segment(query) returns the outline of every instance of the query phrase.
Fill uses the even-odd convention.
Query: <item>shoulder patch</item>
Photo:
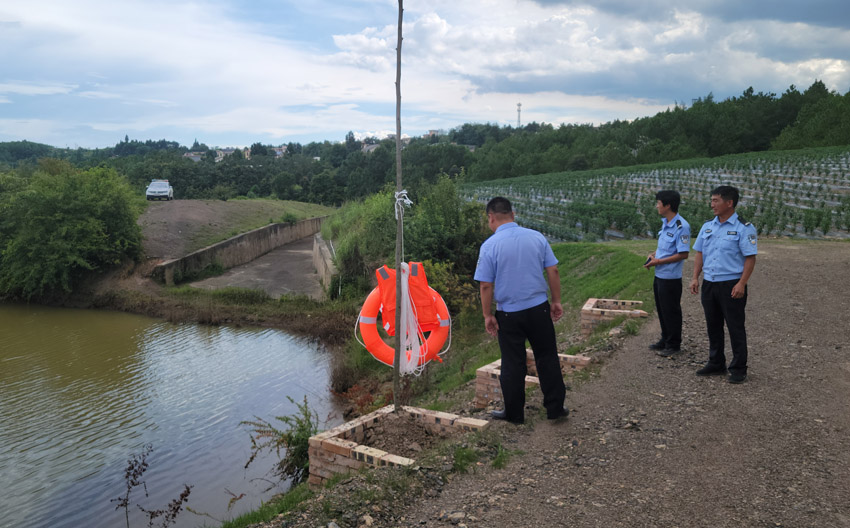
[[[685,234],[680,236],[680,239],[682,243],[687,244],[689,243],[689,235]]]

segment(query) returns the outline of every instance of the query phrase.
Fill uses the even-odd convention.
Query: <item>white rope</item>
[[[427,350],[423,335],[417,319],[417,313],[410,296],[409,283],[410,270],[408,263],[402,262],[401,267],[402,278],[401,283],[401,298],[399,303],[401,311],[400,323],[401,327],[396,329],[396,337],[401,340],[401,355],[399,367],[401,375],[410,374],[419,375],[424,369],[424,356]]]
[[[404,212],[404,207],[410,207],[413,203],[408,197],[406,190],[402,190],[395,193],[395,216],[396,220],[400,220],[403,216]]]
[[[395,217],[397,221],[402,224],[401,233],[401,250],[400,261],[405,261],[404,242],[404,231],[403,227],[404,207],[410,207],[413,203],[408,197],[406,189],[394,193],[395,197]]]

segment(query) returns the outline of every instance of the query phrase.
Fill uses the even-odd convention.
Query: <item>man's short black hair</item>
[[[724,201],[733,200],[733,207],[736,207],[739,199],[739,192],[737,188],[732,186],[719,186],[711,191],[711,196],[717,195]]]
[[[661,201],[662,205],[666,206],[670,205],[671,211],[677,213],[678,211],[681,199],[679,191],[671,190],[661,190],[656,193],[655,198],[657,201]]]
[[[486,213],[505,214],[510,214],[512,211],[512,205],[510,201],[506,198],[502,197],[493,197],[488,203],[485,209]]]

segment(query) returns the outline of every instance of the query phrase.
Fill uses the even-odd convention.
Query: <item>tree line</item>
[[[792,85],[781,96],[747,89],[739,96],[716,102],[712,94],[694,100],[690,106],[679,104],[661,113],[629,122],[618,120],[600,125],[530,123],[520,127],[466,123],[444,134],[412,139],[403,150],[402,160],[405,185],[414,196],[423,184],[435,184],[440,173],[461,181],[482,181],[537,174],[627,166],[738,153],[850,144],[850,92],[844,95],[828,90],[821,81],[816,81],[802,92]],[[112,147],[101,149],[60,149],[27,141],[0,143],[0,169],[15,167],[24,172],[34,170],[36,160],[46,157],[63,159],[82,169],[105,167],[126,175],[131,186],[140,192],[152,178],[169,179],[178,198],[227,199],[238,197],[273,197],[332,205],[374,194],[395,180],[395,141],[370,138],[358,141],[350,131],[343,142],[287,143],[284,156],[277,156],[270,145],[254,143],[247,158],[238,150],[217,163],[214,150],[197,141],[189,148],[169,140],[125,140]],[[203,154],[198,163],[182,156],[189,151]]]

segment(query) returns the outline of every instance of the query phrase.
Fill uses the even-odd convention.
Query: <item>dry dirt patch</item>
[[[423,421],[405,412],[400,413],[388,413],[372,427],[365,430],[365,437],[361,444],[404,457],[414,459],[422,452],[433,448],[446,439],[456,435],[460,432],[447,432],[438,434],[431,431]]]

